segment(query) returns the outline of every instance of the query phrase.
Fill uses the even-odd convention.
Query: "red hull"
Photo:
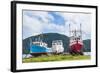
[[[81,50],[83,46],[83,45],[79,43],[75,43],[75,44],[70,45],[71,51],[77,52],[81,52]]]

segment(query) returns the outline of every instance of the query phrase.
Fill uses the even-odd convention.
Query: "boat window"
[[[77,39],[80,40],[80,38]]]

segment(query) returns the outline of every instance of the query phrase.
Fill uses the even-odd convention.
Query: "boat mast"
[[[69,37],[71,37],[71,33],[70,24],[69,25]]]
[[[80,23],[80,38],[82,41],[82,25]]]
[[[44,33],[40,34],[40,38],[41,40],[39,41],[43,42],[43,34]]]
[[[71,46],[70,48],[71,38],[71,28],[69,23],[69,47],[68,51],[70,52]]]
[[[29,38],[30,42],[30,47],[31,49],[32,44],[32,40],[33,39]],[[29,48],[30,53],[31,51]]]
[[[30,37],[29,41],[30,39],[30,48],[32,45],[32,39]]]

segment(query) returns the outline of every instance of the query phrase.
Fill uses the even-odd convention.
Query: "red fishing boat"
[[[81,23],[80,25],[80,29],[76,29],[72,30],[70,29],[70,44],[69,45],[70,49],[70,53],[73,54],[78,54],[83,55],[82,49],[83,47],[83,43],[82,36]],[[70,27],[70,25],[68,26]]]

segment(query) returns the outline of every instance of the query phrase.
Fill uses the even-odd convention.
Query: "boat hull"
[[[32,45],[30,49],[30,54],[34,56],[37,56],[45,54],[45,55],[51,52],[51,50],[52,49],[41,46],[36,45]]]
[[[79,43],[75,42],[77,43],[75,43],[71,45],[70,46],[70,53],[73,54],[79,54],[83,55],[82,50],[83,44]]]

